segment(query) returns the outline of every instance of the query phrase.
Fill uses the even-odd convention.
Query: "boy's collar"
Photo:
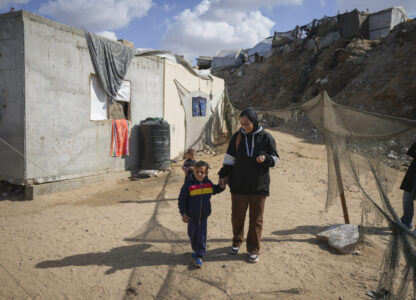
[[[208,175],[206,175],[202,181],[197,180],[194,174],[192,172],[192,178],[191,176],[192,180],[193,180],[199,183],[202,183],[208,179]]]

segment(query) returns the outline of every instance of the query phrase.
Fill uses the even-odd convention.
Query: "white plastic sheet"
[[[91,101],[90,120],[95,121],[108,119],[107,102],[108,97],[105,91],[100,85],[96,76],[90,76],[90,87]]]
[[[130,102],[130,94],[131,86],[130,81],[123,81],[117,94],[115,98],[118,101]]]

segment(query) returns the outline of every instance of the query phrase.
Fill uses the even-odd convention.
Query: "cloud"
[[[165,12],[166,11],[167,12],[171,10],[175,7],[173,4],[164,4],[163,8]]]
[[[15,5],[24,4],[29,2],[31,0],[0,0],[0,9],[5,8],[9,7],[7,6],[13,7]]]
[[[321,7],[322,5],[323,7],[326,6],[326,1],[324,0],[320,0]]]
[[[363,11],[368,8],[370,11],[370,13],[374,12],[395,6],[401,6],[405,9],[408,16],[416,16],[416,0],[368,0],[364,1],[360,0],[337,0],[337,4],[339,8],[340,12],[344,12],[346,10],[350,11],[356,8]]]
[[[271,34],[270,30],[276,24],[261,13],[260,8],[269,8],[281,5],[301,5],[304,0],[265,0],[261,1],[245,0],[203,0],[193,9],[187,9],[183,11],[171,21],[162,39],[162,47],[173,51],[177,53],[196,56],[203,55],[212,55],[217,51],[223,49],[246,48],[251,47]]]
[[[39,14],[49,16],[60,22],[80,28],[84,28],[93,32],[109,30],[114,30],[122,28],[128,25],[131,20],[135,18],[140,18],[146,15],[152,5],[152,0],[91,0],[87,1],[83,0],[50,0],[40,6]]]
[[[99,31],[101,32],[96,32],[97,35],[100,35],[105,37],[109,39],[116,40],[118,40],[117,36],[114,32],[110,31]]]

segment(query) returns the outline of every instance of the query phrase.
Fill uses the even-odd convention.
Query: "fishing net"
[[[268,111],[267,113],[291,122],[307,117],[316,127],[323,137],[326,146],[328,165],[328,184],[326,204],[326,210],[344,193],[344,186],[355,185],[361,193],[361,219],[360,232],[362,236],[372,229],[386,221],[391,232],[391,236],[384,254],[381,270],[381,276],[376,294],[378,299],[407,299],[409,283],[413,282],[413,298],[416,297],[416,278],[415,274],[416,260],[415,246],[416,240],[416,234],[410,231],[400,220],[402,212],[402,192],[399,187],[405,171],[410,162],[406,154],[407,150],[416,138],[416,121],[361,111],[334,103],[324,90],[317,96],[300,107],[282,110]]]

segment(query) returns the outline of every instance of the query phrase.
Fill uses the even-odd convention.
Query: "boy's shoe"
[[[240,249],[238,248],[240,247],[232,246],[230,250],[230,253],[236,255],[238,254]]]
[[[196,267],[201,268],[203,265],[202,259],[198,257],[197,259],[196,257],[195,263],[194,263]]]
[[[259,260],[259,256],[258,254],[250,253],[249,252],[249,256],[248,258],[250,263],[257,263]]]
[[[192,255],[191,255],[193,259],[196,259],[197,257],[197,253],[195,252],[193,252]]]

